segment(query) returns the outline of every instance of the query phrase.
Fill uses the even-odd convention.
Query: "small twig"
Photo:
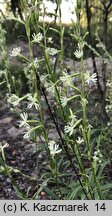
[[[112,4],[112,0],[110,0],[109,5],[108,3],[107,9],[109,9],[109,8]]]
[[[102,11],[104,12],[104,9],[93,5],[91,5],[91,7]]]

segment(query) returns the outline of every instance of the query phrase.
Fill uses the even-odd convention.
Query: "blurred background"
[[[62,9],[62,22],[66,24],[70,24],[71,22],[71,20],[76,20],[76,15],[74,15],[74,10],[76,6],[76,0],[72,1],[74,0],[62,0],[61,11]],[[1,0],[0,3],[0,8],[2,12],[6,15],[10,15],[9,14],[11,11],[11,3],[17,5],[18,5],[19,1],[15,0],[16,3],[12,3],[14,2],[14,0],[10,1],[12,0]],[[44,0],[43,2],[46,8],[47,8],[47,12],[50,13],[55,13],[56,8],[57,6],[55,0]],[[46,18],[47,21],[51,21],[51,19],[47,17]]]

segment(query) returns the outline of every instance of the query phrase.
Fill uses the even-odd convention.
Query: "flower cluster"
[[[112,109],[112,105],[110,104],[111,105],[106,105],[106,112],[109,113]]]
[[[62,96],[61,99],[61,103],[64,108],[66,106],[68,102],[68,98],[66,96]]]
[[[53,43],[53,38],[51,37],[48,38],[48,43],[52,43],[51,44]]]
[[[30,136],[30,125],[28,123],[28,114],[24,112],[25,113],[21,113],[20,115],[21,119],[19,127],[25,127],[25,130],[23,138],[26,139],[28,139]]]
[[[12,104],[13,106],[17,106],[19,104],[20,100],[20,99],[17,95],[13,94],[9,97],[8,96],[7,102]]]
[[[74,132],[75,124],[77,122],[76,115],[74,115],[72,110],[70,108],[69,112],[70,110],[70,114],[69,118],[70,120],[67,125],[66,125],[64,129],[65,133],[68,133],[70,137]]]
[[[53,56],[57,54],[58,52],[59,54],[59,50],[56,50],[58,49],[48,47],[46,51],[50,54],[49,55]]]
[[[97,162],[101,163],[101,160],[103,156],[100,152],[100,150],[98,150],[94,152],[93,160],[95,161],[99,161]]]
[[[16,57],[16,56],[20,55],[21,49],[20,47],[16,48],[18,47],[14,48],[13,49],[10,54],[10,56]]]
[[[91,82],[96,83],[97,81],[97,74],[95,73],[94,72],[91,76],[90,71],[87,71],[85,75],[85,83],[90,84]]]
[[[83,57],[83,46],[82,45],[78,43],[78,47],[74,53],[75,57],[79,59]]]
[[[30,109],[34,106],[37,111],[39,108],[39,104],[37,102],[37,93],[35,93],[33,97],[31,94],[28,94],[28,97],[29,103],[27,107],[28,108]]]
[[[52,140],[50,142],[49,140],[48,147],[50,151],[51,156],[54,157],[56,153],[57,154],[59,153],[63,150],[61,149],[59,149],[59,144],[56,144],[56,142]]]
[[[80,137],[78,137],[77,141],[76,139],[77,144],[82,145],[80,144],[84,143],[84,139]]]
[[[55,92],[55,87],[56,83],[54,83],[51,81],[47,82],[46,81],[45,86],[46,88],[49,93],[53,96],[54,96]]]
[[[25,139],[29,139],[30,137],[31,131],[30,130],[30,126],[29,126],[25,128],[26,130],[23,137]]]
[[[64,72],[62,77],[60,77],[60,79],[63,83],[65,86],[69,86],[73,84],[73,77],[70,76],[72,75],[68,75],[67,72]]]
[[[42,41],[43,37],[42,33],[39,32],[36,36],[35,32],[32,36],[33,38],[33,42],[38,43],[40,43]]]
[[[69,137],[70,136],[73,134],[74,130],[74,123],[73,122],[69,122],[68,125],[66,125],[64,129],[65,133],[69,133]]]
[[[24,112],[25,113],[21,113],[20,115],[21,119],[19,127],[21,127],[25,126],[26,127],[30,125],[27,123],[28,119],[28,114]]]

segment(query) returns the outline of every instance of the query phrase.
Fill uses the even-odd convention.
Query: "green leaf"
[[[64,26],[61,30],[60,35],[61,33],[61,37],[63,37],[65,29],[65,28]]]
[[[26,199],[25,194],[21,191],[17,185],[13,184],[13,187],[15,191],[17,196],[21,199],[23,200]]]
[[[103,163],[102,163],[98,171],[98,176],[104,175],[103,174],[104,168],[106,167],[109,162],[107,161]]]
[[[56,29],[50,27],[49,29],[59,34],[61,33]]]
[[[59,200],[60,198],[54,193],[56,192],[54,192],[50,189],[47,187],[45,187],[44,190],[48,195],[50,195],[51,198],[55,200]]]
[[[70,85],[70,87],[79,92],[82,92],[79,90],[80,89],[72,85]]]
[[[37,191],[33,196],[32,199],[38,199],[39,195],[42,190],[44,190],[44,186],[45,188],[47,184],[50,179],[50,178],[46,180],[42,183],[42,184]]]
[[[81,123],[82,119],[83,118],[79,119],[74,125],[74,129],[75,128]]]
[[[82,190],[81,187],[78,182],[73,182],[68,186],[71,190],[67,197],[68,201],[69,200],[77,199],[77,193],[81,192]],[[82,192],[82,193],[83,193],[84,192]],[[81,194],[80,195],[81,197]]]
[[[8,17],[8,20],[14,20],[24,25],[25,25],[24,21],[23,21],[20,19],[13,16]]]
[[[102,186],[101,187],[102,192],[108,191],[108,190],[112,189],[112,183],[107,183],[109,184],[106,184]]]
[[[79,95],[75,95],[73,96],[69,98],[68,97],[68,102],[81,96]]]
[[[81,186],[80,185],[78,186],[74,189],[73,189],[71,194],[69,195],[71,196],[68,196],[69,201],[70,200],[77,199],[77,193],[81,190]]]
[[[2,148],[2,157],[5,163],[5,160],[6,162],[5,155],[4,148]]]
[[[88,143],[90,142],[91,134],[91,128],[90,126],[87,133]]]
[[[26,32],[29,39],[30,36],[30,18],[29,16],[26,20],[25,24],[26,30]]]

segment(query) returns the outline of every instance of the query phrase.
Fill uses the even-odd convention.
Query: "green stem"
[[[59,191],[61,201],[63,199],[63,195],[60,188],[59,184],[59,180],[60,180],[58,176],[57,167],[56,159],[53,159],[55,164],[55,171],[54,176],[56,181],[57,187]]]
[[[102,200],[103,199],[102,194],[100,188],[99,182],[96,176],[95,170],[92,164],[91,168],[92,166],[92,170],[95,183],[98,195],[99,195],[99,199]]]
[[[53,83],[56,83],[56,81],[50,66],[47,52],[46,51],[45,49],[44,51],[44,55],[47,67],[48,72],[50,75]],[[61,102],[60,95],[58,90],[57,85],[55,85],[55,89],[57,96],[58,100],[61,110],[62,116],[65,123],[66,121],[66,116],[65,116],[63,108]]]
[[[98,194],[100,199],[102,198],[101,192],[99,187],[99,183],[97,179],[95,171],[93,165],[91,161],[91,148],[90,143],[88,139],[87,132],[87,124],[86,109],[86,102],[83,101],[83,100],[87,99],[85,97],[85,78],[84,74],[85,76],[85,71],[83,59],[81,61],[82,67],[82,102],[83,116],[83,130],[85,141],[87,145],[87,151],[88,159],[90,163],[92,169],[94,181],[97,189]]]
[[[91,187],[89,185],[89,180],[87,176],[86,177],[86,172],[83,164],[82,157],[78,144],[76,144],[76,146],[78,154],[76,152],[74,149],[75,148],[72,148],[74,153],[74,155],[76,159],[78,166],[79,164],[79,169],[81,174],[84,178],[85,180],[86,185],[87,183],[89,193],[90,195],[90,199],[93,199],[93,196],[91,191]]]

